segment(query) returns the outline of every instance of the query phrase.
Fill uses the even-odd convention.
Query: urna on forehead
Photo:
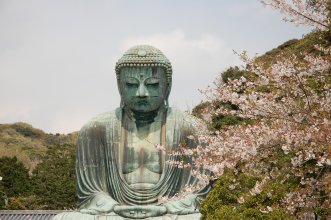
[[[170,62],[164,54],[158,49],[152,46],[148,45],[139,45],[137,46],[131,47],[131,48],[124,53],[124,54],[118,61],[115,68],[117,79],[119,79],[120,70],[124,67],[162,67],[166,74],[168,83],[169,82],[171,82],[172,78],[172,67]]]

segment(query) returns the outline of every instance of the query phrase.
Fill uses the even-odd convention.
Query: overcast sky
[[[0,0],[0,123],[26,122],[47,132],[56,133],[65,133],[76,131],[93,116],[113,109],[119,106],[120,100],[117,88],[114,67],[116,62],[128,48],[137,44],[150,44],[162,50],[173,64],[173,85],[170,97],[170,105],[185,110],[191,109],[204,98],[198,91],[212,83],[216,76],[230,66],[242,64],[232,51],[248,51],[250,55],[261,54],[290,39],[299,38],[309,32],[308,28],[295,26],[281,20],[282,16],[279,12],[266,8],[256,0],[194,0],[101,0],[97,1],[77,0]]]

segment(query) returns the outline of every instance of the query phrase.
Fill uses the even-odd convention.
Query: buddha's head
[[[116,64],[116,71],[118,86],[121,97],[122,106],[125,106],[135,112],[140,112],[144,113],[158,110],[162,107],[167,107],[168,103],[168,98],[171,89],[172,73],[172,68],[169,61],[160,50],[154,47],[146,45],[139,45],[131,48],[122,56]]]

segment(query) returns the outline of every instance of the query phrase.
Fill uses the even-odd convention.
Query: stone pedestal
[[[82,214],[78,212],[65,212],[57,215],[52,219],[55,220],[78,220],[76,219],[83,220],[122,220],[126,219],[127,220],[132,218],[124,218],[114,213],[110,213],[102,215],[96,215]],[[199,220],[201,215],[200,213],[195,213],[197,214],[181,215],[173,215],[169,214],[162,216],[147,218],[144,219],[149,220]]]

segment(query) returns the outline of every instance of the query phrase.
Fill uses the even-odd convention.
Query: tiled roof
[[[63,210],[0,210],[0,220],[48,220],[52,219],[52,217],[59,213],[64,212]]]

